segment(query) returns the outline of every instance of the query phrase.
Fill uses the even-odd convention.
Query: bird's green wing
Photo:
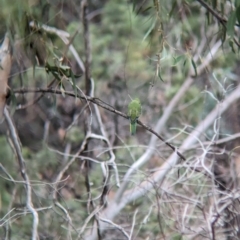
[[[130,131],[132,135],[135,134],[136,130],[136,120],[137,120],[141,113],[141,104],[139,99],[137,98],[133,100],[129,103],[128,108],[128,115],[130,119]]]

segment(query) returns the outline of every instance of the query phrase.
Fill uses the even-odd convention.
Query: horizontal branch
[[[129,119],[128,115],[124,113],[117,110],[108,104],[104,102],[98,98],[84,95],[77,94],[76,96],[74,92],[67,91],[63,91],[66,96],[69,96],[91,102],[107,110],[108,111],[112,112],[124,118]],[[16,89],[12,91],[15,93],[19,93],[23,94],[30,93],[50,93],[55,94],[62,95],[62,91],[57,89],[47,88],[48,89],[38,88],[22,88],[20,89]],[[137,120],[137,123],[145,129],[153,134],[175,152],[182,160],[186,160],[184,156],[177,150],[177,148],[168,142],[155,131],[150,127],[143,123],[139,120]]]

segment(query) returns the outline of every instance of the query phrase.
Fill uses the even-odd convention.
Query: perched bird
[[[8,34],[5,34],[5,36],[1,46],[0,47],[0,124],[3,120],[3,113],[5,105],[7,93],[8,91],[8,80],[11,69],[12,61],[11,51],[10,40]]]
[[[139,98],[136,98],[130,102],[128,106],[128,115],[130,119],[130,131],[133,136],[136,132],[137,123],[136,122],[141,113],[141,104]]]

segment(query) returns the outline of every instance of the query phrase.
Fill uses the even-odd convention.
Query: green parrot
[[[136,98],[130,102],[128,106],[128,115],[130,119],[130,131],[133,136],[136,132],[137,123],[136,122],[141,113],[141,104],[139,98]]]

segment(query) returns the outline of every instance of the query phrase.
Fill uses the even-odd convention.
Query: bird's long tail
[[[135,135],[136,131],[137,125],[136,121],[131,121],[130,126],[130,131],[131,135]]]

